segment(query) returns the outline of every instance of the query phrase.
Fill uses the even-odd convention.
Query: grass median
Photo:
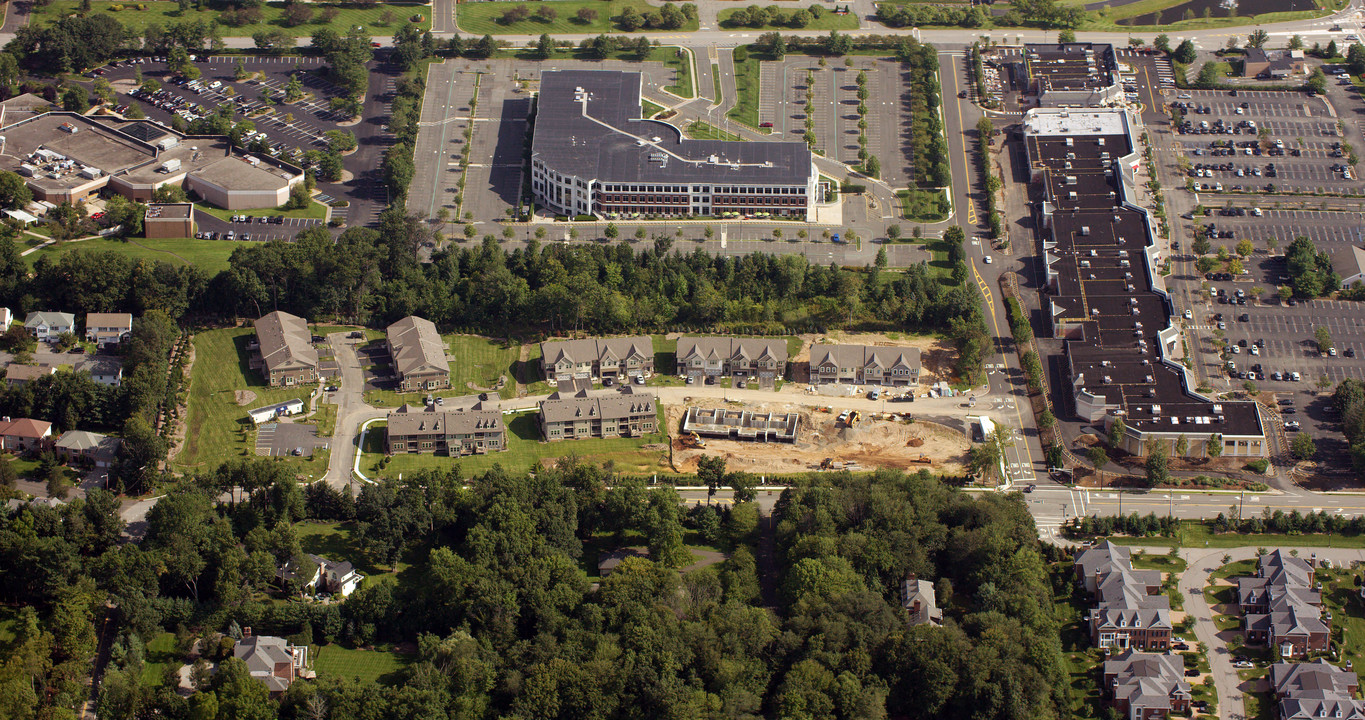
[[[314,10],[312,21],[291,27],[286,24],[283,13],[288,3],[270,2],[260,6],[261,16],[258,22],[236,26],[224,24],[222,11],[210,8],[181,10],[177,2],[92,2],[89,10],[82,14],[80,0],[56,0],[47,5],[33,4],[29,21],[40,26],[50,24],[62,18],[74,15],[115,20],[140,38],[152,24],[165,28],[171,24],[199,21],[206,25],[215,23],[222,37],[249,37],[260,32],[280,30],[297,38],[311,37],[318,29],[326,27],[337,29],[342,35],[349,28],[363,27],[369,35],[393,35],[402,27],[411,24],[424,31],[431,29],[431,5],[415,3],[385,3],[366,8],[345,4],[308,3],[308,7]],[[322,13],[336,10],[336,16],[330,21],[324,21]],[[409,18],[420,14],[423,19],[413,24]],[[117,5],[123,10],[110,10]]]
[[[658,12],[658,8],[642,0],[554,0],[550,2],[483,2],[461,3],[456,6],[457,25],[462,32],[474,35],[494,35],[587,34],[628,32],[618,22],[619,17],[628,7],[641,15]],[[530,12],[526,19],[503,21],[509,10],[524,8]],[[700,27],[696,20],[688,18],[677,32],[697,31]],[[538,14],[543,8],[553,11],[553,18]],[[579,12],[585,9],[592,11],[590,16],[579,17]],[[651,29],[641,27],[636,32],[651,32]]]

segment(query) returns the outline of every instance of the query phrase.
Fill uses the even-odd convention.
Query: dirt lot
[[[857,344],[875,346],[918,347],[921,351],[922,371],[920,377],[923,384],[929,385],[941,380],[952,380],[952,366],[956,356],[956,351],[951,342],[931,335],[896,334],[893,339],[884,334],[864,333],[848,333],[836,331],[825,335],[810,334],[801,336],[805,344],[800,354],[791,360],[803,372],[808,372],[811,345],[817,343],[842,344]],[[797,377],[796,382],[808,382],[808,378]]]
[[[700,455],[720,455],[726,458],[728,469],[757,473],[799,472],[819,468],[822,459],[831,458],[840,463],[856,463],[856,469],[868,470],[884,467],[907,469],[927,468],[950,474],[961,473],[969,443],[961,433],[931,422],[863,418],[857,428],[845,428],[836,422],[837,413],[812,412],[808,409],[779,403],[741,406],[747,410],[758,412],[798,412],[801,417],[797,440],[793,444],[707,439],[705,449],[695,449],[677,437],[686,406],[670,406],[666,408],[669,431],[673,437],[673,463],[679,472],[695,472]],[[914,462],[922,455],[929,457],[930,464]],[[917,446],[909,446],[915,440],[923,441]]]

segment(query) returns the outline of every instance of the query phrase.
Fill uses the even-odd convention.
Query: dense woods
[[[776,506],[776,562],[761,561],[759,518],[753,502],[684,510],[672,489],[653,489],[585,463],[570,462],[534,477],[513,477],[497,469],[465,482],[455,469],[367,487],[355,501],[320,484],[303,490],[272,462],[240,460],[169,493],[148,516],[148,535],[141,545],[113,543],[120,529],[112,496],[99,492],[59,509],[36,506],[0,513],[0,601],[33,606],[21,636],[0,646],[0,714],[13,719],[59,717],[54,709],[75,702],[83,660],[93,653],[92,623],[106,600],[116,604],[119,632],[99,705],[102,718],[504,718],[1053,718],[1066,699],[1051,596],[1032,521],[1018,496],[969,497],[926,473],[825,476],[787,491]],[[385,686],[332,677],[297,682],[276,702],[243,674],[215,638],[246,626],[320,645],[413,642],[414,660]],[[352,520],[373,556],[413,563],[391,582],[366,582],[342,605],[271,601],[276,566],[302,554],[292,523],[305,518]],[[159,682],[141,683],[147,639],[165,627],[185,641],[206,637],[206,657],[223,660],[217,675],[188,700]],[[907,628],[897,586],[908,571],[935,582],[945,617],[944,626]],[[619,543],[649,545],[652,559],[630,558],[593,590],[580,567]],[[729,556],[718,564],[681,574],[674,569],[692,563],[681,537],[694,530]],[[211,498],[226,492],[236,501],[216,505]]]

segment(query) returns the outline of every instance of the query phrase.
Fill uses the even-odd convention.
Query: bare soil
[[[864,417],[856,428],[847,428],[836,421],[837,413],[814,412],[808,408],[775,402],[743,405],[743,409],[755,412],[797,412],[801,418],[796,443],[742,441],[705,438],[706,449],[696,449],[678,437],[687,406],[666,406],[667,420],[673,439],[673,465],[678,472],[695,472],[701,455],[723,456],[729,469],[757,473],[789,473],[818,469],[826,457],[843,464],[854,463],[857,469],[868,470],[880,468],[914,469],[925,468],[949,474],[962,474],[969,442],[960,432],[931,422],[921,421],[909,423],[897,416],[879,413]],[[916,462],[922,457],[928,458],[928,463]]]
[[[254,402],[257,396],[254,391],[246,390],[236,390],[234,396],[235,402],[240,406],[245,406]]]
[[[797,359],[809,366],[809,344],[818,342],[898,347],[918,347],[921,351],[922,370],[920,375],[922,384],[932,384],[940,380],[953,381],[952,369],[956,356],[956,350],[952,343],[942,338],[930,335],[897,334],[894,338],[875,333],[852,333],[835,331],[823,336],[817,335],[802,336],[808,345]]]

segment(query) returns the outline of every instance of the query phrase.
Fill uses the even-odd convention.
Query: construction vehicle
[[[702,449],[706,448],[706,442],[694,431],[690,431],[681,437],[682,444],[686,447],[692,447],[698,449]]]
[[[860,411],[854,410],[850,415],[847,421],[847,427],[853,427],[857,425],[861,418],[861,414]]]
[[[932,464],[930,459],[926,454],[921,454],[918,458],[910,459],[909,462],[919,464]]]
[[[819,470],[824,470],[833,469],[835,465],[835,461],[832,458],[826,457],[821,462],[819,466]]]

